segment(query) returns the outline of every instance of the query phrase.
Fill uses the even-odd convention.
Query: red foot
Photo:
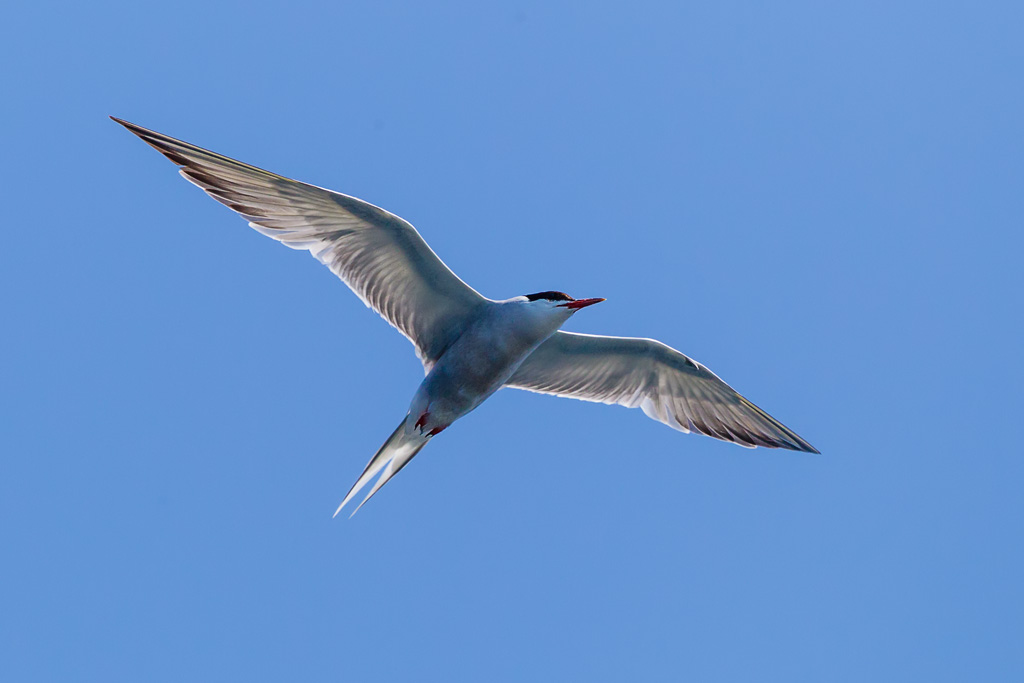
[[[425,411],[418,419],[414,426],[422,431],[426,424],[429,414],[430,413]]]
[[[446,429],[448,425],[444,425],[435,428],[431,430],[428,434],[428,436],[432,436],[436,435],[440,433]]]

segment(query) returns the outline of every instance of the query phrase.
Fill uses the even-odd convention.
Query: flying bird
[[[111,116],[178,166],[180,175],[242,216],[255,230],[293,249],[310,251],[368,305],[411,341],[426,373],[401,423],[373,456],[336,511],[335,516],[376,476],[380,475],[353,514],[410,461],[429,441],[504,386],[595,402],[641,408],[646,415],[680,431],[698,433],[751,448],[758,446],[819,453],[806,441],[742,396],[701,364],[657,340],[570,333],[558,329],[577,312],[605,300],[601,298],[575,299],[560,291],[546,291],[500,300],[487,299],[462,281],[435,254],[409,222],[360,199],[277,175]]]

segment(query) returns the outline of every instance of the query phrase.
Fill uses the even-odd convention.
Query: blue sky
[[[1024,174],[1021,8],[1013,3],[432,3],[179,3],[154,7],[106,2],[11,7],[0,31],[6,98],[0,115],[7,227],[0,272],[3,307],[0,650],[10,680],[275,680],[1014,681],[1024,676],[1021,413],[1022,185]],[[573,318],[568,330],[656,337],[694,357],[821,449],[822,456],[747,449],[674,432],[638,412],[504,390],[435,441],[352,520],[330,518],[346,489],[402,416],[422,374],[411,347],[314,260],[270,241],[176,176],[170,164],[107,118],[110,113],[283,174],[365,198],[410,220],[445,261],[480,292],[497,299],[550,288],[609,300]]]

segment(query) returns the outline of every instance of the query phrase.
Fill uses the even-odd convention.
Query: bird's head
[[[563,292],[553,291],[547,291],[526,295],[524,297],[528,305],[546,310],[552,310],[566,313],[568,315],[588,306],[605,301],[603,298],[574,299]]]

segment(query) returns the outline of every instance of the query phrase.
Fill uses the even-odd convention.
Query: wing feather
[[[558,331],[527,358],[509,380],[507,386],[583,400],[641,408],[646,415],[683,432],[693,431],[748,447],[759,446],[817,453],[813,446],[739,394],[704,366],[657,340],[587,335]]]
[[[329,268],[369,306],[412,341],[427,370],[461,332],[466,321],[489,301],[458,278],[433,252],[411,224],[397,216],[362,200],[280,176],[136,125],[111,117],[180,167],[180,175],[246,219],[255,230],[293,249],[306,250]]]

